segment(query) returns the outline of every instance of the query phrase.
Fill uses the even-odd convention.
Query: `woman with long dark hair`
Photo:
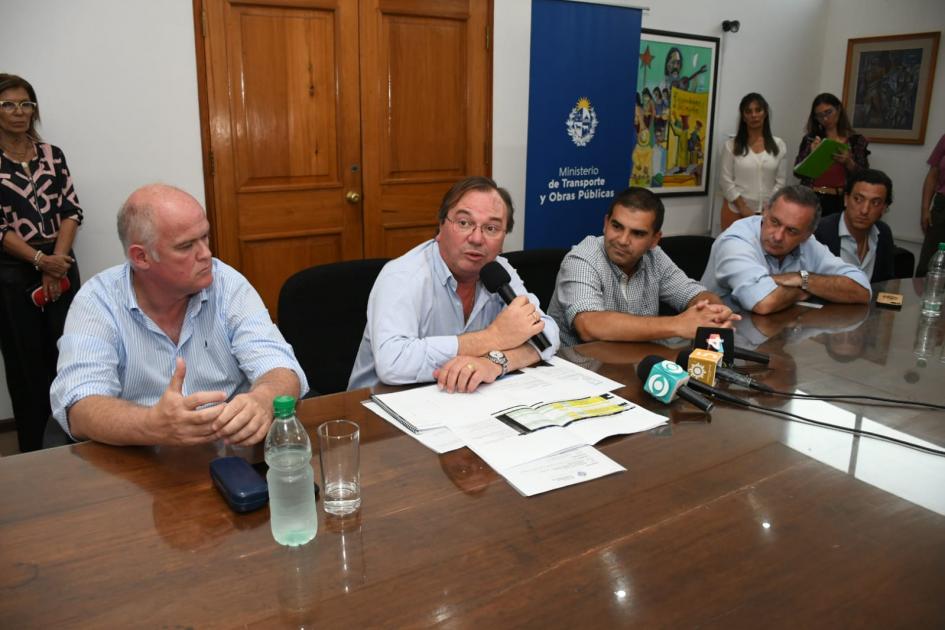
[[[725,230],[734,220],[760,213],[764,204],[776,190],[784,186],[787,174],[786,144],[779,138],[772,135],[770,123],[770,108],[763,96],[757,93],[748,93],[739,104],[739,123],[736,135],[725,143],[722,152],[720,179],[721,188],[725,199],[720,215],[721,230]]]
[[[806,132],[795,160],[795,166],[801,162],[827,138],[849,146],[849,150],[836,151],[833,155],[833,164],[821,175],[815,179],[800,177],[800,183],[813,189],[820,200],[823,215],[838,213],[842,211],[847,174],[869,167],[868,154],[868,141],[864,136],[857,134],[851,125],[841,101],[831,93],[821,93],[813,100],[806,128]]]
[[[0,73],[0,246],[0,339],[8,387],[13,406],[20,452],[41,449],[45,427],[50,413],[49,389],[56,372],[57,342],[62,333],[67,312],[79,284],[78,270],[71,249],[82,215],[63,152],[57,147],[42,141],[35,127],[40,119],[36,93],[30,83],[16,75]]]

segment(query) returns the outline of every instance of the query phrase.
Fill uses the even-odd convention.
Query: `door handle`
[[[355,191],[348,191],[345,196],[346,201],[352,204],[356,204],[361,200],[361,196],[359,192]]]

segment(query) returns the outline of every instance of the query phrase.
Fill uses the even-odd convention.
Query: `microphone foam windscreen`
[[[487,290],[492,293],[498,292],[499,288],[510,283],[511,279],[509,274],[499,262],[493,260],[482,267],[480,271],[480,279]]]
[[[684,368],[688,366],[689,356],[690,358],[691,350],[689,349],[682,349],[678,354],[676,359],[676,363]]]
[[[655,355],[650,355],[641,360],[637,367],[637,375],[641,381],[646,381],[647,378],[652,370],[653,366],[664,360],[662,357]]]

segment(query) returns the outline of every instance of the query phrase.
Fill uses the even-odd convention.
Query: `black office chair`
[[[378,274],[389,259],[366,259],[316,266],[299,272],[287,279],[280,291],[278,310],[280,330],[292,346],[310,385],[310,396],[345,391],[366,323],[366,312],[369,295]]]
[[[696,280],[700,280],[705,270],[714,240],[711,236],[697,235],[679,235],[663,237],[660,241],[659,246],[687,276]],[[660,316],[675,315],[677,311],[661,301],[659,311]]]
[[[546,248],[508,252],[502,254],[519,274],[527,290],[538,297],[542,310],[546,312],[555,289],[557,276],[562,260],[569,250],[568,248]]]
[[[50,416],[45,427],[42,444],[42,448],[48,448],[74,444],[78,442],[70,437],[62,428],[58,422],[54,417]]]
[[[696,280],[700,280],[705,270],[714,240],[712,236],[696,235],[663,236],[659,244],[662,249],[687,276]]]
[[[894,246],[894,270],[895,278],[910,278],[914,276],[915,268],[915,257],[912,252],[899,246]]]

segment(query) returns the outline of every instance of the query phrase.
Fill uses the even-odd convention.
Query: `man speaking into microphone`
[[[436,381],[447,392],[472,392],[482,383],[490,383],[511,371],[551,358],[559,346],[558,326],[539,309],[538,299],[527,292],[518,274],[500,255],[506,234],[513,229],[513,207],[508,192],[487,177],[470,177],[456,183],[444,196],[438,215],[439,227],[436,236],[387,264],[380,273],[370,295],[365,329],[347,389],[369,387],[379,382],[395,385]],[[509,274],[508,286],[516,296],[508,305],[502,299],[505,287],[493,294],[480,282],[480,270],[494,260]],[[548,341],[547,347],[540,351],[529,341],[542,333]]]

